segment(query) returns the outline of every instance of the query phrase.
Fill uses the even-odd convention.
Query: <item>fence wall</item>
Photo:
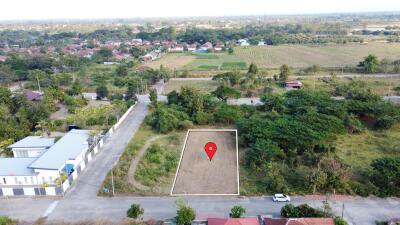
[[[70,188],[73,183],[88,165],[101,150],[103,146],[107,143],[114,133],[121,125],[124,122],[128,115],[133,109],[136,105],[136,103],[130,107],[118,121],[115,125],[110,128],[102,138],[98,139],[96,143],[91,146],[86,153],[83,161],[76,167],[74,172],[59,186],[42,187],[34,186],[30,187],[28,186],[8,187],[4,187],[0,188],[0,197],[7,196],[51,196],[62,195]]]

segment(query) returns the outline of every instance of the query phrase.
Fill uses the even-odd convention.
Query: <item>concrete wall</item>
[[[7,185],[11,186],[20,185],[36,185],[37,183],[37,181],[36,176],[0,176],[0,185]]]

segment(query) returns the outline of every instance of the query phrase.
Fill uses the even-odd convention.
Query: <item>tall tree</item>
[[[365,73],[376,73],[379,67],[379,61],[377,56],[372,54],[371,54],[364,58],[364,60],[359,63],[359,66],[362,67]]]
[[[291,70],[289,66],[285,64],[281,66],[280,69],[279,80],[283,81],[283,82],[288,80],[290,75],[291,75]]]

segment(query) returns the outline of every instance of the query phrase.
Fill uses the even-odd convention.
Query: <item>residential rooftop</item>
[[[7,147],[10,148],[47,148],[51,147],[54,143],[55,142],[55,138],[46,138],[39,136],[29,136]]]
[[[43,169],[58,170],[62,168],[65,163],[69,160],[73,160],[86,148],[88,148],[88,144],[87,140],[89,137],[89,130],[79,130],[73,129],[64,136],[29,166],[29,168],[36,169]]]
[[[34,171],[33,170],[28,168],[28,166],[37,158],[0,158],[0,176],[30,176],[34,175]]]

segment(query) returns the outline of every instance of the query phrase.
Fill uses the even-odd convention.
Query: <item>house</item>
[[[195,52],[197,48],[197,44],[189,44],[191,45],[187,45],[187,50],[193,52],[194,50]]]
[[[236,42],[240,45],[238,46],[248,46],[251,44],[249,44],[247,39],[240,39]]]
[[[300,89],[302,86],[303,88],[303,86],[302,82],[298,81],[287,81],[289,82],[285,82],[284,85],[287,89]]]
[[[39,136],[29,136],[7,147],[10,148],[13,153],[14,158],[25,158],[38,157],[43,153],[46,151],[54,144],[55,140],[54,138],[46,138]]]
[[[181,45],[177,44],[179,45],[174,45],[168,48],[168,51],[171,52],[183,52],[184,50],[184,49],[183,45]]]
[[[217,43],[214,47],[214,50],[217,51],[222,51],[224,47],[225,46],[221,43]]]
[[[5,62],[6,61],[8,57],[6,56],[4,56],[0,55],[0,62]]]
[[[25,97],[28,101],[41,101],[42,99],[43,93],[38,91],[33,91],[29,90],[24,93]]]
[[[254,217],[255,218],[208,218],[207,223],[208,221],[208,225],[260,225],[258,218]]]
[[[264,225],[333,225],[335,224],[333,219],[331,218],[264,218]]]
[[[258,42],[258,46],[264,46],[265,45],[265,41],[263,40],[262,40]]]
[[[83,96],[86,100],[91,101],[97,100],[97,93],[93,92],[86,92],[82,93]]]
[[[28,158],[0,158],[0,186],[25,185],[41,185],[45,184],[50,185],[55,185],[57,178],[59,178],[61,174],[71,174],[73,171],[83,169],[78,166],[84,159],[84,157],[89,148],[90,143],[88,141],[90,136],[88,130],[79,130],[73,129],[41,154],[36,157]]]
[[[212,43],[208,42],[204,43],[203,45],[201,45],[200,49],[209,50],[213,48],[213,47]]]

